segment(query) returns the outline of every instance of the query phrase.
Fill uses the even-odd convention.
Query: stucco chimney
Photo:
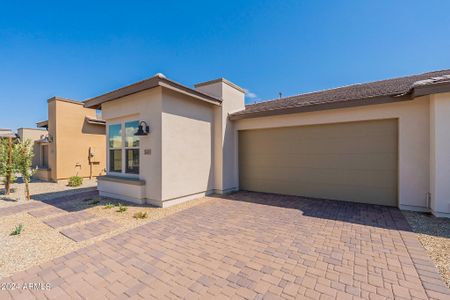
[[[245,109],[245,93],[244,89],[229,81],[223,78],[217,79],[195,85],[196,89],[202,92],[218,98],[222,99],[222,105],[215,108],[214,135],[214,169],[215,191],[220,194],[231,192],[239,189],[238,168],[238,135],[233,125],[233,122],[229,120],[228,115],[237,111]]]

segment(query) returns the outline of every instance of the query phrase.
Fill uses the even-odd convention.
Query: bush
[[[121,213],[127,211],[128,208],[125,206],[123,206],[119,203],[118,207],[117,205],[118,209],[115,211]]]
[[[15,229],[9,234],[12,236],[16,235],[20,235],[23,230],[23,226],[24,228],[23,224],[19,224],[19,225],[15,227]]]
[[[115,206],[111,203],[106,203],[108,204],[104,204],[106,205],[102,208],[106,209],[110,209],[114,207]]]
[[[83,178],[78,176],[73,176],[69,178],[68,186],[72,187],[76,187],[81,186],[83,182]]]
[[[139,212],[135,213],[133,217],[137,219],[144,219],[148,217],[148,216],[147,212]]]

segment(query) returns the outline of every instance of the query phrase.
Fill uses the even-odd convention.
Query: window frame
[[[141,151],[140,152],[141,141],[139,140],[139,147],[126,147],[126,137],[125,124],[132,122],[141,122],[137,119],[133,119],[107,123],[107,137],[106,141],[107,145],[107,174],[117,176],[135,178],[139,178],[140,173]],[[126,149],[137,149],[139,153],[139,173],[126,173]],[[115,125],[120,125],[121,131],[121,148],[110,148],[110,127]],[[121,150],[121,172],[111,171],[110,160],[110,156],[111,150]]]
[[[123,159],[124,159],[122,171],[126,174],[131,175],[135,175],[139,176],[140,170],[140,146],[141,142],[139,138],[137,138],[138,144],[138,146],[127,146],[126,124],[129,123],[137,122],[138,126],[139,126],[140,121],[138,120],[128,120],[130,121],[125,121],[124,120],[122,130],[123,128],[123,143],[122,148],[124,153],[123,154]],[[138,160],[139,158],[138,172],[136,173],[131,173],[127,172],[127,150],[138,150]]]
[[[120,123],[114,123],[108,124],[107,131],[107,150],[108,148],[107,155],[107,161],[108,163],[107,168],[108,174],[119,175],[121,175],[123,170],[123,136],[122,123],[118,122]],[[120,125],[121,135],[120,133],[121,139],[121,147],[117,148],[111,148],[110,145],[110,126]],[[119,172],[115,171],[111,171],[111,160],[110,162],[111,156],[111,150],[121,150],[121,171]]]

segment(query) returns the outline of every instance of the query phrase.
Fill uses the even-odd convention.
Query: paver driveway
[[[25,290],[9,292],[1,291],[0,298],[7,300],[8,296],[30,298],[87,298],[91,299],[114,298],[233,298],[258,299],[287,298],[354,299],[359,298],[382,299],[386,298],[407,299],[425,299],[429,298],[450,299],[450,292],[443,284],[435,268],[401,214],[397,209],[349,203],[249,193],[237,193],[225,199],[217,199],[142,226],[0,281],[4,283],[50,283],[53,287],[50,291]]]

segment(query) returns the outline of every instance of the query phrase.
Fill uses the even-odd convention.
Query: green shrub
[[[20,235],[23,230],[23,226],[24,228],[23,224],[20,224],[16,226],[14,230],[10,233],[11,236],[18,235]]]
[[[133,217],[137,219],[144,219],[148,217],[148,216],[147,212],[138,212],[134,214]]]
[[[116,206],[119,208],[115,211],[121,213],[127,211],[128,208],[126,206],[122,206],[120,203]]]
[[[83,182],[83,178],[78,176],[73,176],[69,178],[68,186],[72,187],[76,187],[81,186]]]
[[[111,203],[106,203],[108,204],[104,204],[106,205],[102,208],[106,209],[110,209],[114,207],[115,206]]]

